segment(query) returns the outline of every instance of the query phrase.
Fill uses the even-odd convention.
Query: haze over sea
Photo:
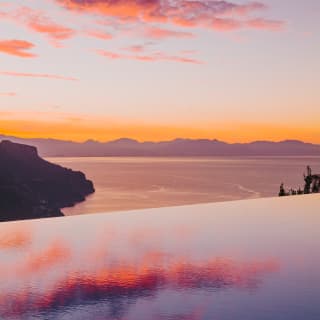
[[[277,196],[280,183],[284,182],[286,187],[303,187],[303,173],[307,165],[311,166],[315,172],[320,172],[320,157],[195,157],[191,158],[123,157],[112,157],[90,158],[82,157],[80,158],[46,158],[50,161],[77,170],[83,171],[88,178],[92,180],[95,186],[96,192],[85,201],[71,208],[62,209],[65,215],[72,215],[146,208],[151,208],[201,203],[226,201],[253,198]]]

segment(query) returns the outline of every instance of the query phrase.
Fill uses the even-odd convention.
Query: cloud
[[[120,59],[125,59],[129,57],[129,56],[122,54],[110,51],[102,50],[97,50],[96,52],[100,55],[106,57],[110,59],[115,59],[113,60]]]
[[[0,96],[13,97],[17,95],[15,92],[0,92]]]
[[[22,7],[17,10],[13,15],[13,17],[17,18],[23,23],[30,29],[36,32],[45,34],[53,40],[64,40],[69,38],[73,36],[75,32],[74,30],[70,28],[56,23],[52,21],[46,14],[39,10],[35,10],[31,8],[27,7]]]
[[[84,12],[97,13],[106,16],[128,18],[135,18],[139,16],[151,16],[153,12],[159,8],[160,0],[144,0],[140,1],[136,0],[131,1],[123,0],[93,0],[89,1],[85,0],[55,0],[59,3],[66,8],[70,10],[74,10],[80,12]]]
[[[143,45],[133,45],[128,47],[122,48],[122,50],[132,52],[139,53],[144,51],[145,50],[145,46]]]
[[[238,20],[227,18],[213,18],[209,27],[212,29],[218,31],[229,31],[236,30],[242,28],[242,22]]]
[[[232,11],[238,14],[242,14],[244,15],[249,13],[253,11],[262,10],[267,9],[267,7],[264,3],[258,2],[251,2],[246,4],[240,5],[232,5],[234,6],[230,8],[231,14],[232,12]]]
[[[65,40],[71,38],[76,34],[75,30],[69,27],[53,22],[44,12],[27,7],[21,7],[10,11],[0,12],[0,17],[8,19],[16,23],[21,24],[34,32],[43,34],[47,36],[50,40],[54,41],[54,44],[57,44],[57,41]]]
[[[63,26],[50,22],[42,21],[38,19],[34,20],[36,21],[31,21],[28,23],[28,27],[34,31],[41,33],[47,34],[49,37],[55,40],[64,40],[69,38],[73,36],[74,32],[72,29]]]
[[[97,30],[92,30],[85,33],[90,37],[91,37],[103,40],[109,40],[113,38],[112,34],[105,32]]]
[[[69,10],[81,13],[97,14],[109,18],[116,18],[119,20],[133,21],[143,23],[163,23],[176,25],[184,27],[206,28],[219,31],[227,31],[249,27],[253,29],[276,30],[275,25],[283,25],[283,21],[275,21],[264,19],[264,18],[253,20],[248,17],[257,11],[261,11],[267,9],[266,5],[260,2],[250,2],[243,4],[237,4],[230,1],[211,0],[213,1],[197,0],[194,1],[182,0],[174,2],[167,0],[89,0],[56,0],[57,3]]]
[[[203,63],[199,60],[193,58],[181,56],[171,55],[166,54],[161,52],[157,52],[157,53],[149,55],[136,56],[134,57],[136,60],[145,61],[149,61],[153,62],[158,61],[168,61],[184,63],[198,64],[202,64]]]
[[[197,64],[201,64],[203,63],[199,60],[189,57],[184,56],[170,55],[163,52],[146,53],[144,54],[142,53],[138,54],[123,54],[111,51],[101,50],[97,50],[96,52],[100,55],[110,59],[116,60],[121,59],[130,60],[134,60],[146,62],[152,62],[167,61],[185,63]]]
[[[280,21],[275,20],[271,20],[260,18],[256,18],[258,19],[254,19],[247,21],[247,26],[251,28],[259,29],[264,30],[273,30],[275,31],[282,30],[284,26],[284,23]]]
[[[23,58],[32,58],[37,56],[33,53],[27,52],[34,47],[34,44],[30,42],[23,40],[19,40],[13,39],[11,40],[0,40],[0,52],[10,55],[17,56]]]
[[[195,36],[192,33],[188,32],[177,31],[160,28],[154,27],[150,27],[152,28],[147,28],[144,33],[146,37],[156,39],[175,38],[191,38]]]
[[[48,74],[30,73],[17,72],[9,71],[0,71],[0,75],[6,76],[19,77],[41,78],[53,79],[60,80],[72,81],[76,81],[78,80],[77,78],[64,76],[52,74]]]

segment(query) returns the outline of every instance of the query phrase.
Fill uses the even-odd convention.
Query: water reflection
[[[251,313],[244,319],[259,319],[258,315],[265,307],[271,315],[262,319],[294,319],[295,305],[287,316],[274,306],[268,305],[266,298],[280,293],[278,304],[286,291],[284,304],[289,305],[293,278],[299,286],[298,294],[303,310],[310,309],[318,317],[320,311],[312,301],[313,294],[320,292],[317,282],[320,278],[316,270],[319,266],[319,256],[315,251],[309,256],[313,245],[307,238],[319,225],[319,218],[305,210],[304,218],[299,219],[302,203],[294,199],[285,202],[277,199],[250,203],[245,202],[227,205],[208,205],[191,208],[160,209],[151,212],[74,217],[17,223],[0,224],[0,319],[157,319],[236,319],[234,312],[244,317],[247,309]],[[264,201],[276,201],[278,208],[277,217],[268,211],[257,215],[257,205],[265,205]],[[291,232],[285,234],[275,227],[285,220],[290,223],[285,225]],[[308,234],[294,234],[293,229],[303,225],[307,226]],[[290,202],[290,215],[281,212]],[[241,214],[233,211],[236,204]],[[296,250],[289,251],[292,244]],[[267,230],[273,230],[272,237]],[[306,297],[309,305],[304,305]]]
[[[273,260],[249,262],[238,262],[225,258],[219,258],[199,263],[182,262],[174,258],[168,263],[162,263],[147,265],[143,263],[139,266],[129,265],[115,265],[108,268],[97,270],[92,274],[80,273],[69,271],[66,277],[57,281],[52,287],[43,292],[37,292],[37,288],[25,288],[18,293],[2,292],[0,296],[1,303],[5,308],[1,310],[1,316],[19,315],[32,311],[54,310],[58,307],[72,306],[105,300],[105,304],[110,310],[110,317],[113,318],[123,314],[125,306],[130,306],[136,299],[155,296],[159,291],[168,289],[177,291],[196,290],[221,290],[231,287],[247,289],[256,289],[265,273],[276,272],[279,268],[278,262]],[[66,253],[56,248],[49,248],[47,256],[49,260],[44,260],[43,256],[27,263],[27,268],[34,267],[33,272],[40,272],[42,267],[51,265],[59,260],[62,264]]]
[[[3,230],[3,231],[0,238],[0,249],[9,249],[20,248],[25,247],[31,244],[31,238],[32,234],[31,231],[28,226],[23,223],[17,222],[14,223],[9,225]]]

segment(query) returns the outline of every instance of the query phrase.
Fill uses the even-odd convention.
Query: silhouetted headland
[[[93,182],[87,180],[83,172],[78,172],[50,163],[39,157],[36,147],[15,143],[8,141],[2,141],[0,144],[0,221],[49,217],[62,216],[61,208],[71,206],[79,202],[84,201],[86,196],[94,192]]]

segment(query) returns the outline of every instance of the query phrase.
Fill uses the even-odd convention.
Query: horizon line
[[[316,145],[320,145],[320,141],[316,143],[293,138],[289,138],[277,140],[260,139],[241,142],[242,141],[234,142],[230,142],[226,140],[222,140],[215,138],[198,138],[178,137],[167,140],[141,140],[128,137],[125,136],[109,140],[95,140],[94,138],[90,138],[80,141],[66,139],[60,139],[49,137],[24,137],[12,135],[5,134],[0,132],[0,136],[4,137],[20,139],[27,140],[31,140],[35,139],[40,140],[51,140],[63,142],[66,142],[82,144],[90,142],[103,144],[113,142],[124,140],[140,143],[154,143],[171,142],[179,140],[200,141],[207,141],[214,142],[214,141],[232,145],[235,144],[249,144],[259,142],[279,143],[284,142],[298,142],[308,144]],[[2,142],[4,139],[1,139]]]

